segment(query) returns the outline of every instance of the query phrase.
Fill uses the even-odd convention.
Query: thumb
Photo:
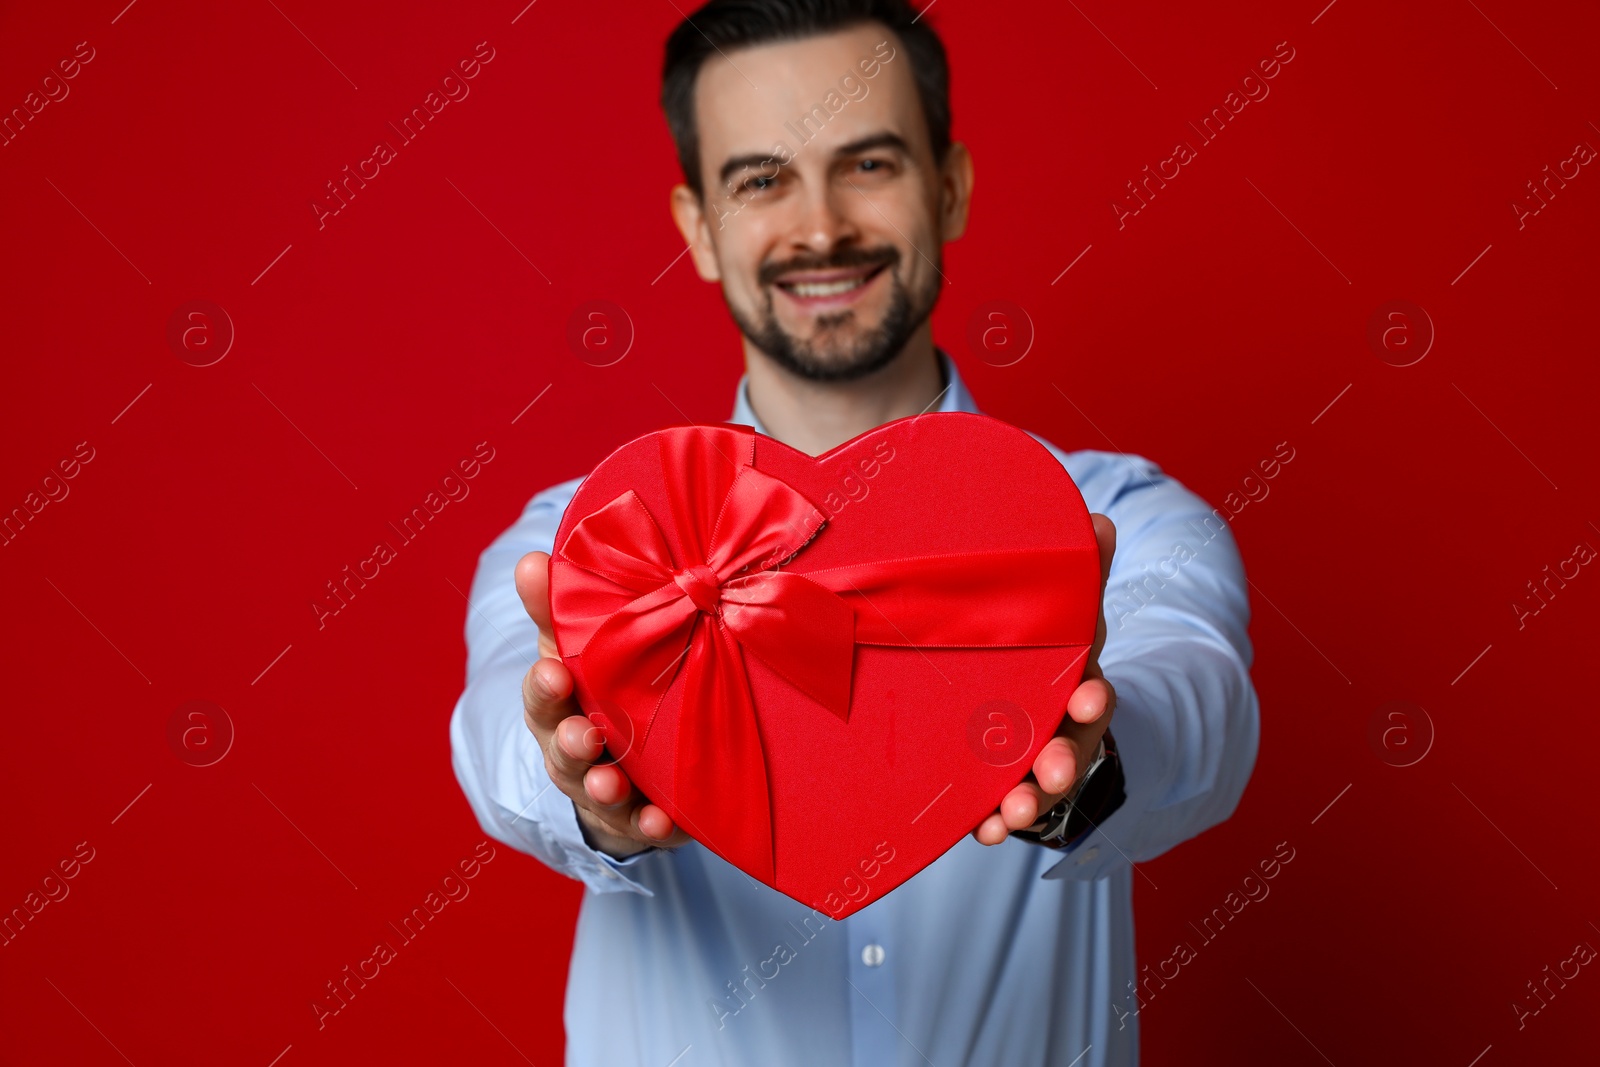
[[[1117,537],[1115,524],[1109,517],[1100,513],[1092,513],[1091,518],[1097,543],[1102,579],[1102,600],[1116,547]]]
[[[553,637],[552,620],[549,597],[549,582],[548,569],[550,557],[547,553],[536,551],[525,554],[514,567],[514,580],[517,591],[526,611],[539,628],[542,634]]]
[[[1097,612],[1096,633],[1089,652],[1084,674],[1085,678],[1102,677],[1098,663],[1098,658],[1106,640],[1107,630],[1104,614],[1105,593],[1116,545],[1117,536],[1114,522],[1102,513],[1093,513],[1091,517],[1096,537],[1101,573],[1101,586]]]

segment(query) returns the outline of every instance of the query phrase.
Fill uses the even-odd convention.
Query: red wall
[[[380,1061],[555,1062],[577,887],[502,846],[433,925],[320,1032],[308,1003],[483,840],[450,772],[446,723],[463,678],[462,619],[477,554],[540,488],[583,472],[622,440],[671,422],[725,418],[741,356],[718,294],[695,278],[666,211],[675,158],[653,99],[673,4],[573,2],[319,6],[298,0],[231,6],[113,1],[0,15],[0,108],[20,107],[81,41],[92,54],[0,151],[5,387],[0,393],[0,508],[61,493],[0,548],[7,711],[0,765],[0,908],[20,907],[62,861],[76,874],[0,953],[0,1044],[7,1062],[270,1063]],[[1598,547],[1592,308],[1600,175],[1585,165],[1534,215],[1512,209],[1581,142],[1600,148],[1593,5],[1298,3],[1005,5],[945,1],[930,13],[953,53],[956,134],[973,148],[979,174],[970,233],[949,249],[936,330],[987,410],[1071,447],[1145,453],[1219,506],[1285,441],[1295,455],[1233,520],[1251,579],[1263,737],[1256,774],[1233,820],[1152,864],[1136,882],[1140,955],[1154,964],[1187,939],[1199,953],[1143,1010],[1148,1064],[1571,1061],[1600,995],[1587,967],[1520,1028],[1512,1003],[1583,941],[1599,947],[1592,759],[1597,733],[1582,665],[1595,646],[1600,567],[1585,565],[1534,615],[1512,607],[1546,568]],[[494,451],[470,488],[322,627],[311,603],[482,442]],[[494,58],[340,213],[320,220],[308,204],[484,40]],[[624,361],[594,368],[566,349],[568,315],[596,298],[623,305],[638,334]],[[992,367],[966,344],[969,317],[993,299],[1025,307],[1038,336],[1020,364]],[[1283,841],[1296,857],[1212,944],[1191,929]],[[1189,129],[1285,40],[1295,55],[1210,145]],[[191,300],[223,308],[236,336],[220,362],[168,341],[169,321]],[[170,726],[191,700],[222,707],[235,735],[223,760],[200,768],[177,757],[221,727],[173,743]],[[1122,226],[1111,202],[1185,138],[1198,156]],[[1424,331],[1415,311],[1374,348],[1368,322],[1397,299],[1425,309],[1437,339],[1413,365]]]

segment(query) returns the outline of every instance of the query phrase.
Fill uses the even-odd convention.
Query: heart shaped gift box
[[[1048,450],[1023,431],[986,415],[934,413],[894,420],[815,458],[740,425],[680,426],[645,435],[617,449],[585,479],[563,515],[549,567],[555,642],[575,678],[578,701],[634,784],[702,845],[765,884],[840,919],[906,881],[969,833],[1023,777],[1060,722],[1094,636],[1100,593],[1100,558],[1087,508],[1071,478]]]

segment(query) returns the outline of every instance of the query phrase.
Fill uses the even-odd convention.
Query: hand
[[[1100,605],[1095,637],[1089,650],[1080,682],[1068,700],[1066,717],[1034,762],[1029,776],[1006,795],[996,812],[987,816],[972,833],[982,845],[1001,844],[1012,831],[1027,829],[1064,797],[1093,757],[1100,740],[1110,724],[1116,701],[1115,691],[1101,671],[1098,660],[1107,634],[1103,610],[1105,587],[1115,549],[1117,535],[1113,521],[1098,512],[1091,516],[1099,549],[1102,575]]]
[[[561,660],[553,640],[548,582],[548,553],[531,552],[520,559],[514,571],[515,585],[526,611],[539,628],[540,659],[527,671],[522,685],[525,723],[539,742],[551,782],[572,800],[580,823],[594,847],[617,859],[654,847],[674,847],[690,840],[662,809],[646,800],[616,763],[596,764],[604,750],[603,734],[583,713],[574,696],[574,677]]]

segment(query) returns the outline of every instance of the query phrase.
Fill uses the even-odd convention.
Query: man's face
[[[692,243],[700,275],[720,282],[732,316],[754,346],[799,376],[820,381],[848,380],[869,374],[891,361],[930,315],[941,287],[942,244],[964,226],[965,196],[954,209],[949,183],[934,160],[908,56],[893,34],[879,24],[867,24],[833,34],[743,49],[706,61],[699,74],[695,94],[704,200],[698,204],[682,186],[674,195],[674,212]]]

